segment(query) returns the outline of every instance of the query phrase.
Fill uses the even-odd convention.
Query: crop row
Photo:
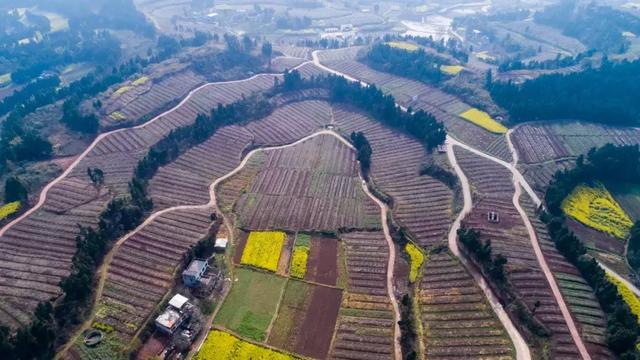
[[[327,135],[320,135],[290,148],[266,151],[263,163],[251,184],[247,184],[246,191],[240,194],[234,210],[239,214],[240,226],[249,229],[284,229],[314,231],[329,230],[343,227],[350,228],[364,228],[379,227],[378,208],[362,191],[358,178],[354,152],[334,137]]]
[[[387,93],[393,95],[398,103],[406,107],[411,107],[415,110],[424,110],[434,115],[438,121],[442,122],[450,133],[454,134],[460,140],[482,150],[486,150],[499,136],[491,133],[459,117],[460,113],[470,109],[470,106],[461,101],[456,97],[424,83],[371,69],[366,65],[357,61],[358,47],[352,48],[323,51],[318,54],[322,63],[331,68],[337,70],[357,79],[377,86]],[[496,155],[503,156],[507,153],[496,153]],[[508,160],[511,158],[502,158]]]
[[[393,212],[395,219],[408,228],[420,245],[426,246],[444,243],[445,236],[449,228],[452,214],[451,206],[452,198],[452,192],[445,184],[430,177],[420,175],[421,168],[428,155],[419,143],[405,135],[387,128],[363,115],[339,107],[334,110],[336,122],[342,132],[363,131],[371,145],[373,150],[371,172],[373,180],[378,188],[393,198]]]
[[[575,122],[570,123],[541,125],[524,125],[517,127],[512,136],[514,143],[524,163],[538,163],[555,159],[585,154],[590,148],[603,146],[608,143],[623,145],[636,144],[640,143],[640,130],[631,128],[617,128],[594,124],[587,124]]]
[[[530,310],[535,308],[534,317],[550,330],[552,347],[555,356],[577,356],[578,350],[571,337],[566,323],[546,278],[539,264],[523,221],[512,202],[513,186],[510,173],[500,165],[456,147],[455,153],[459,163],[476,192],[476,198],[482,199],[475,203],[472,211],[463,222],[465,226],[480,231],[482,241],[491,240],[493,256],[501,254],[509,260],[506,269],[507,280],[511,285],[514,292],[526,305]],[[499,218],[498,222],[489,222],[488,212],[496,212]]]
[[[95,320],[112,326],[124,340],[128,340],[141,326],[173,284],[174,271],[181,261],[187,249],[206,235],[210,225],[210,209],[202,210],[182,210],[168,213],[160,216],[124,242],[116,252],[110,264],[102,296],[98,302]]]
[[[348,280],[346,292],[341,306],[331,357],[339,359],[388,359],[393,357],[394,351],[394,334],[393,330],[394,318],[386,287],[386,272],[388,257],[388,248],[382,232],[353,232],[340,235],[345,247]]]
[[[68,274],[75,249],[75,237],[79,231],[77,225],[95,226],[100,213],[113,196],[123,194],[128,190],[127,185],[138,162],[152,145],[178,126],[193,122],[200,109],[206,112],[221,102],[230,102],[254,91],[265,89],[273,85],[273,76],[262,75],[247,81],[212,85],[203,88],[179,108],[145,125],[112,133],[101,139],[73,169],[70,174],[51,188],[43,207],[34,212],[8,230],[0,239],[0,252],[9,256],[9,262],[26,263],[46,258],[50,265],[28,269],[8,268],[0,274],[0,301],[17,314],[15,318],[21,318],[26,313],[29,317],[36,302],[57,297],[61,291],[50,286],[45,287],[37,280],[22,281],[18,283],[10,279],[22,279],[37,274],[52,275],[58,281]],[[101,168],[104,173],[104,184],[102,188],[95,188],[87,176],[87,168]]]
[[[244,126],[228,126],[220,129],[206,141],[183,154],[173,162],[161,168],[150,183],[150,193],[158,208],[180,205],[199,203],[206,203],[209,197],[208,189],[212,181],[227,173],[240,164],[244,149],[254,145],[266,146],[279,145],[292,142],[310,133],[315,129],[326,123],[322,115],[330,113],[326,103],[317,101],[302,101],[286,105],[277,109],[267,117]]]
[[[455,357],[461,358],[478,357],[493,359],[513,357],[510,341],[502,325],[496,318],[483,293],[477,286],[473,278],[455,258],[447,252],[443,252],[430,255],[420,282],[417,299],[420,311],[427,358],[432,359]]]
[[[558,252],[547,231],[545,224],[541,222],[536,214],[535,207],[528,198],[523,203],[534,228],[546,260],[555,277],[561,291],[577,324],[582,338],[590,354],[595,358],[606,359],[613,358],[606,345],[606,317],[592,289],[581,276],[578,270],[571,264]]]

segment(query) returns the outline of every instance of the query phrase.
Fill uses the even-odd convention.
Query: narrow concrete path
[[[454,222],[448,236],[448,242],[451,252],[460,259],[461,263],[465,266],[485,295],[490,305],[507,332],[513,343],[516,353],[517,360],[531,360],[531,355],[528,345],[515,326],[499,301],[483,277],[469,261],[461,253],[457,241],[457,232],[461,225],[462,220],[467,216],[472,209],[472,197],[469,183],[467,178],[458,163],[453,150],[453,143],[448,141],[446,147],[449,161],[460,181],[462,189],[464,202],[463,208]]]
[[[527,214],[520,204],[520,200],[522,189],[521,185],[527,182],[517,169],[517,164],[519,159],[517,151],[513,145],[510,137],[512,130],[509,130],[506,135],[509,147],[512,157],[511,171],[513,175],[513,184],[515,189],[513,197],[513,203],[524,223],[526,228],[538,262],[550,286],[554,297],[560,308],[563,317],[568,327],[571,336],[579,351],[582,358],[586,360],[592,360],[588,352],[558,285],[554,276],[548,265],[543,253],[534,228]],[[533,201],[537,204],[541,204],[540,200],[536,197]]]
[[[394,341],[395,359],[398,360],[402,359],[401,346],[400,342],[401,334],[400,328],[398,322],[401,320],[399,306],[396,298],[394,292],[393,280],[395,259],[396,257],[395,246],[388,227],[388,206],[370,192],[366,183],[363,179],[362,182],[362,187],[365,193],[380,207],[382,227],[389,250],[389,254],[387,268],[387,287],[388,293],[393,309],[395,315],[394,332]]]
[[[457,175],[462,175],[461,179],[461,183],[466,184],[466,192],[463,188],[464,203],[464,207],[460,214],[452,226],[449,235],[449,243],[452,253],[457,256],[470,272],[487,297],[494,311],[507,331],[516,350],[517,359],[522,360],[527,360],[531,359],[530,351],[526,342],[509,318],[499,302],[493,294],[481,275],[476,273],[460,252],[457,246],[457,230],[460,226],[461,221],[471,209],[472,205],[471,195],[468,182],[465,175],[458,166]],[[318,54],[318,49],[312,53],[313,63],[320,68],[335,75],[341,76],[350,81],[359,83],[363,86],[369,86],[364,82],[356,79],[348,75],[325,66],[320,62]],[[448,136],[448,145],[447,154],[455,160],[455,156],[450,148],[454,145],[460,146],[472,152],[487,156],[489,156],[456,140]],[[387,206],[375,197],[373,197],[379,205],[384,207],[384,225],[386,228],[386,216]],[[408,111],[405,107],[398,105],[404,111]],[[509,166],[509,164],[503,161],[504,165]],[[389,248],[393,249],[393,242]],[[393,280],[388,279],[388,283]],[[387,228],[384,235],[388,232]],[[457,160],[454,165],[457,166]],[[499,159],[491,158],[500,161]]]
[[[393,292],[393,270],[396,256],[395,249],[387,224],[387,206],[370,192],[361,174],[359,174],[362,184],[363,191],[380,207],[383,230],[389,249],[389,254],[387,266],[387,283],[388,293],[394,312],[395,319],[394,326],[394,351],[396,360],[402,359],[400,341],[400,330],[398,322],[400,318],[400,312],[398,303]],[[286,145],[254,149],[246,155],[239,166],[229,173],[215,181],[210,187],[210,203],[206,205],[215,208],[218,213],[222,213],[217,205],[217,200],[215,192],[218,185],[229,178],[241,171],[254,153],[262,151],[270,151],[292,147],[310,139],[322,135],[328,135],[333,136],[351,149],[355,151],[353,145],[336,132],[331,130],[321,130],[314,133],[292,143]],[[205,341],[206,336],[199,339],[193,346],[194,349],[200,349]],[[192,351],[189,356],[193,356],[197,351]],[[210,327],[213,317],[207,323]],[[220,300],[220,304],[224,303],[224,298]]]
[[[216,82],[204,84],[190,91],[186,97],[175,106],[141,125],[132,127],[119,129],[104,133],[98,135],[94,140],[67,168],[63,173],[44,187],[40,193],[36,204],[17,218],[13,220],[0,229],[0,238],[13,226],[32,214],[43,206],[47,198],[48,192],[57,184],[67,177],[77,166],[101,141],[107,137],[117,133],[134,129],[142,129],[152,124],[167,115],[177,110],[192,98],[198,92],[208,87],[217,85],[247,82],[259,77],[266,76],[272,76],[283,75],[279,73],[261,73],[245,79],[220,82]],[[294,70],[306,64],[311,63],[310,61],[306,61],[291,69]]]

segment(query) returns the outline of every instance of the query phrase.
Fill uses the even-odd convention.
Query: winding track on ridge
[[[463,185],[464,197],[464,205],[463,209],[454,223],[449,234],[449,246],[454,254],[466,264],[466,260],[460,253],[457,244],[456,227],[459,227],[462,219],[470,210],[472,206],[472,201],[467,178],[458,166],[453,153],[453,145],[457,146],[497,163],[509,170],[513,176],[514,192],[513,203],[525,223],[536,257],[552,289],[553,294],[560,308],[564,319],[570,331],[571,336],[583,359],[587,360],[591,359],[557,284],[553,275],[546,262],[531,222],[520,204],[519,199],[523,188],[538,207],[542,203],[522,174],[517,170],[518,154],[510,139],[511,130],[506,135],[513,162],[509,163],[487,154],[459,141],[448,135],[447,139],[448,143],[447,150],[449,159],[455,162],[454,168]],[[516,348],[517,358],[531,358],[526,344],[506,315],[503,308],[497,301],[480,275],[480,279],[476,280],[487,296],[492,307],[510,336]],[[358,82],[366,86],[368,84],[321,64],[318,55],[318,51],[313,51],[312,56],[315,65],[333,74],[340,75],[351,81]],[[476,278],[476,274],[472,275]]]
[[[174,107],[158,115],[145,123],[132,127],[128,127],[111,131],[98,135],[93,141],[67,168],[64,172],[44,187],[40,192],[37,203],[18,217],[10,222],[0,229],[0,237],[4,235],[11,227],[20,222],[43,206],[47,198],[48,193],[51,189],[54,186],[67,177],[84,158],[104,139],[109,136],[117,133],[134,129],[141,129],[150,125],[169,114],[177,110],[192,98],[196,93],[205,88],[218,85],[240,83],[250,81],[261,76],[278,75],[283,75],[280,73],[260,73],[245,79],[217,82],[210,82],[202,85],[190,91],[187,96]],[[294,70],[301,67],[306,64],[311,63],[310,61],[306,61],[291,69]]]
[[[102,296],[108,273],[109,267],[115,254],[126,241],[161,216],[171,212],[183,210],[201,210],[210,209],[222,214],[218,206],[216,190],[219,184],[233,176],[243,169],[251,157],[258,152],[286,149],[297,145],[315,137],[323,135],[330,135],[335,137],[350,148],[354,149],[352,144],[335,132],[330,130],[321,130],[288,144],[268,147],[256,148],[245,155],[239,165],[231,171],[212,182],[209,188],[210,202],[200,205],[185,205],[177,206],[158,211],[149,216],[143,223],[122,237],[114,244],[105,257],[98,271],[99,275],[99,282],[95,293],[93,309],[97,307],[98,303]],[[395,262],[395,250],[387,223],[387,205],[369,192],[365,181],[359,173],[364,192],[380,207],[383,229],[389,250],[389,254],[387,266],[387,284],[388,292],[396,320],[394,324],[394,350],[396,360],[401,360],[400,339],[400,330],[398,322],[400,318],[399,306],[393,292],[393,270]],[[87,319],[70,340],[58,353],[58,357],[65,353],[72,345],[74,339],[91,325],[94,315]],[[194,344],[194,348],[198,348],[201,344]],[[199,341],[204,341],[205,336]]]

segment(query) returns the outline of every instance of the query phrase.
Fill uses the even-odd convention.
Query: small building
[[[214,248],[215,251],[223,251],[226,249],[228,242],[228,240],[225,236],[224,238],[220,237],[222,238],[217,238],[215,239]]]
[[[447,152],[446,145],[438,145],[437,148],[438,153],[445,153]]]
[[[207,261],[203,260],[193,260],[188,266],[182,273],[182,280],[185,286],[190,287],[194,287],[198,286],[201,279],[207,270],[208,266]]]
[[[189,307],[188,298],[179,294],[173,296],[164,312],[157,317],[155,321],[156,328],[161,332],[171,335],[178,329],[188,316],[188,312],[186,311]]]
[[[345,24],[340,26],[340,31],[343,32],[349,32],[353,30],[353,25],[351,24]]]
[[[493,211],[489,211],[487,214],[487,220],[492,223],[499,223],[500,219],[499,220],[499,215],[498,213]]]

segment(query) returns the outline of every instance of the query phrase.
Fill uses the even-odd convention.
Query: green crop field
[[[237,281],[233,282],[231,290],[215,320],[216,324],[223,326],[249,339],[263,342],[267,330],[275,313],[285,280],[279,277],[260,272],[239,268],[236,272]]]

